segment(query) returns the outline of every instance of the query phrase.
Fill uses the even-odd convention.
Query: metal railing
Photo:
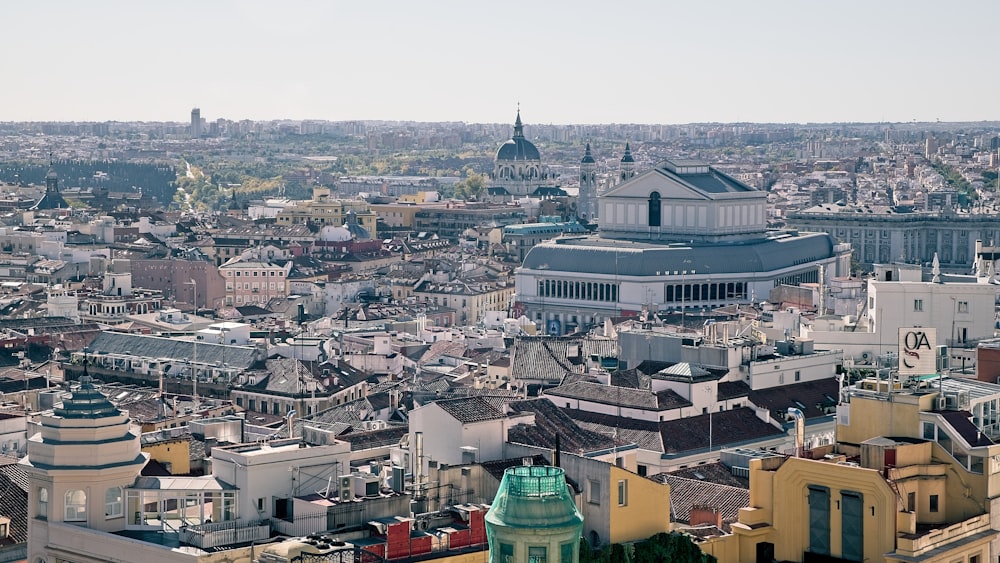
[[[266,518],[256,520],[238,520],[192,526],[181,529],[179,533],[179,538],[181,542],[203,549],[268,539],[270,535],[270,521]]]

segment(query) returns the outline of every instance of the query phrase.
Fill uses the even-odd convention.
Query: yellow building
[[[837,444],[810,451],[802,457],[773,456],[750,461],[750,506],[742,509],[732,535],[712,539],[701,546],[722,561],[856,561],[970,563],[997,560],[1000,533],[990,516],[1000,510],[1000,450],[973,425],[969,412],[943,409],[937,391],[931,388],[866,389],[862,384],[848,391],[846,401],[837,408]]]
[[[415,216],[423,208],[415,204],[401,203],[392,203],[388,204],[371,204],[370,208],[385,225],[392,227],[400,227],[413,228],[415,223]]]
[[[179,437],[166,439],[148,443],[143,443],[141,450],[149,455],[150,459],[159,462],[167,468],[172,475],[190,475],[190,442],[188,438]]]
[[[625,543],[643,540],[656,534],[670,530],[670,486],[646,478],[609,463],[612,490],[609,506],[610,513],[609,518],[610,532],[608,540],[612,543]]]
[[[326,225],[341,226],[347,221],[347,212],[353,211],[358,224],[365,228],[373,239],[377,238],[376,215],[369,208],[367,202],[360,200],[353,200],[331,199],[329,188],[314,188],[312,200],[297,202],[295,205],[283,208],[276,216],[277,225],[285,225],[310,223],[321,226]]]

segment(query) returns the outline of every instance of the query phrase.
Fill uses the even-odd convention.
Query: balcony
[[[204,549],[246,543],[270,539],[270,522],[266,519],[260,520],[237,520],[191,526],[181,529],[179,533],[180,542]]]

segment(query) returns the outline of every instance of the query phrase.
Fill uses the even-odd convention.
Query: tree
[[[472,171],[468,171],[467,176],[462,180],[455,184],[454,191],[455,197],[466,199],[479,199],[484,192],[486,187],[486,179],[484,175]]]

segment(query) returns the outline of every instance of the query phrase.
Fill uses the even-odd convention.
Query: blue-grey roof
[[[256,350],[252,347],[225,345],[202,342],[197,342],[154,336],[108,332],[102,332],[89,344],[89,350],[97,354],[113,354],[152,358],[168,358],[172,360],[195,360],[199,363],[224,363],[234,367],[247,369],[256,361]]]
[[[713,244],[666,244],[644,243],[589,237],[561,238],[543,242],[530,249],[523,262],[523,269],[625,276],[654,276],[686,271],[704,275],[734,273],[766,273],[814,261],[832,257],[835,243],[832,237],[825,233],[795,233],[772,233],[768,238],[740,242]]]
[[[522,137],[515,137],[501,144],[496,153],[496,160],[501,161],[526,161],[531,160],[536,161],[540,161],[540,153],[533,143]]]

